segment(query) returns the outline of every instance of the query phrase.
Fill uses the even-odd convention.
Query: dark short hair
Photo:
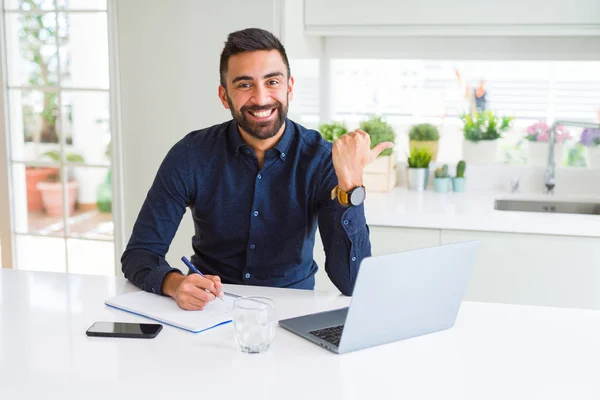
[[[250,51],[268,50],[277,50],[280,54],[287,68],[288,79],[291,74],[288,58],[284,47],[278,38],[270,32],[257,28],[248,28],[246,29],[230,33],[228,37],[220,57],[220,82],[223,87],[226,87],[226,81],[225,76],[227,71],[228,61],[231,56]]]

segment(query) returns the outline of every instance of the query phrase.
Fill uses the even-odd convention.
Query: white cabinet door
[[[373,255],[382,255],[397,252],[435,246],[440,244],[440,229],[402,228],[378,226],[370,226],[370,235]]]
[[[441,238],[442,244],[451,243],[475,239],[481,240],[481,246],[476,265],[467,290],[466,300],[548,306],[600,309],[600,242],[600,238],[485,232],[442,230]]]
[[[370,226],[370,235],[372,251],[372,255],[382,255],[402,251],[434,246],[439,245],[440,235],[440,230],[434,229],[422,229]],[[336,287],[332,284],[324,269],[325,261],[325,256],[321,239],[317,229],[317,233],[315,242],[314,259],[319,267],[316,277],[315,290],[322,290],[339,292]]]
[[[304,15],[306,32],[323,35],[416,34],[455,34],[459,35],[466,34],[478,36],[489,35],[538,35],[542,36],[571,35],[597,35],[600,27],[600,3],[596,0],[529,0],[525,2],[520,0],[489,1],[475,0],[430,0],[408,1],[386,0],[304,0],[305,11]]]

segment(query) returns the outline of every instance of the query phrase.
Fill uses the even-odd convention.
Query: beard
[[[287,116],[289,104],[287,100],[285,105],[276,101],[273,105],[257,106],[244,106],[237,112],[229,96],[227,94],[227,99],[233,119],[237,123],[238,127],[242,129],[254,138],[261,140],[265,140],[274,137],[279,131],[285,122]],[[276,118],[268,121],[260,122],[252,121],[247,118],[247,112],[256,112],[275,109],[273,112],[276,113]]]

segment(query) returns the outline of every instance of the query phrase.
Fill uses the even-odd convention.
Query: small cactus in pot
[[[434,172],[434,188],[436,192],[444,193],[448,191],[450,184],[450,177],[448,173],[448,165],[445,164],[441,167],[437,168]]]
[[[456,176],[452,179],[452,183],[454,192],[464,192],[465,189],[466,179],[465,177],[466,163],[463,159],[457,164],[456,171]]]

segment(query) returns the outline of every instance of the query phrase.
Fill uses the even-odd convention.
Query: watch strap
[[[338,201],[341,205],[345,206],[349,206],[350,202],[349,193],[344,191],[337,186],[335,186],[332,191],[331,194],[331,199],[333,200],[337,198]]]

